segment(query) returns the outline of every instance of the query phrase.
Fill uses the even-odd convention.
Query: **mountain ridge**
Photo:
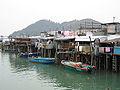
[[[36,36],[40,35],[40,32],[45,32],[59,30],[78,30],[80,27],[81,24],[82,26],[85,25],[92,25],[96,23],[97,24],[101,24],[101,23],[95,20],[88,18],[87,19],[77,20],[76,19],[71,21],[64,22],[62,23],[54,22],[50,20],[43,19],[36,22],[30,25],[25,28],[24,28],[21,30],[13,32],[10,36],[14,36],[13,37],[26,35],[27,36]]]

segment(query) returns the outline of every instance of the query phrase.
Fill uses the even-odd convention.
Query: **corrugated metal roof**
[[[36,36],[32,36],[34,37],[30,37],[28,38],[37,39],[46,39],[44,40],[50,39],[54,39],[56,37],[46,37]]]
[[[118,34],[114,34],[116,35],[110,35],[108,36],[108,40],[117,39],[115,38],[120,38],[120,35]]]
[[[101,43],[109,43],[116,42],[120,42],[120,38],[116,38],[116,39],[107,40]]]
[[[67,37],[63,37],[55,38],[55,40],[66,40],[75,39],[75,36],[65,36]]]
[[[79,36],[81,37],[77,37],[76,36],[75,41],[90,41],[90,37],[92,42],[93,41],[98,38],[101,40],[99,41],[104,41],[108,38],[105,36],[89,36],[91,37],[87,36]]]

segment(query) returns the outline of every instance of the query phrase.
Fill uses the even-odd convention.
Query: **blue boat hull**
[[[46,63],[44,64],[50,63],[54,63],[55,59],[56,58],[50,58],[38,57],[34,57],[29,59],[30,62],[39,63]]]

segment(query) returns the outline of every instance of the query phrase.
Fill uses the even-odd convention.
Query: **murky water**
[[[4,53],[0,53],[0,90],[104,90],[109,87],[110,89],[111,90],[120,90],[120,74],[111,72],[99,71],[96,72],[91,74],[87,73],[82,73],[73,71],[66,69],[61,65],[50,64],[40,64],[32,63],[27,60],[27,58],[19,58],[17,55],[13,54]]]

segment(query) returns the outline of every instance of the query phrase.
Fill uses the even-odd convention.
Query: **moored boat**
[[[35,52],[33,53],[22,53],[18,55],[21,57],[28,57],[37,56],[39,54]]]
[[[17,49],[2,49],[2,52],[6,52],[13,53],[17,53]]]
[[[64,60],[62,60],[61,63],[62,64],[67,68],[77,71],[82,72],[90,72],[95,71],[95,68],[97,67],[87,64],[82,64],[82,62],[76,62]]]
[[[33,58],[29,58],[30,63],[31,62],[38,63],[46,63],[44,64],[50,63],[54,63],[55,62],[55,58],[51,58],[39,57],[31,57]]]

